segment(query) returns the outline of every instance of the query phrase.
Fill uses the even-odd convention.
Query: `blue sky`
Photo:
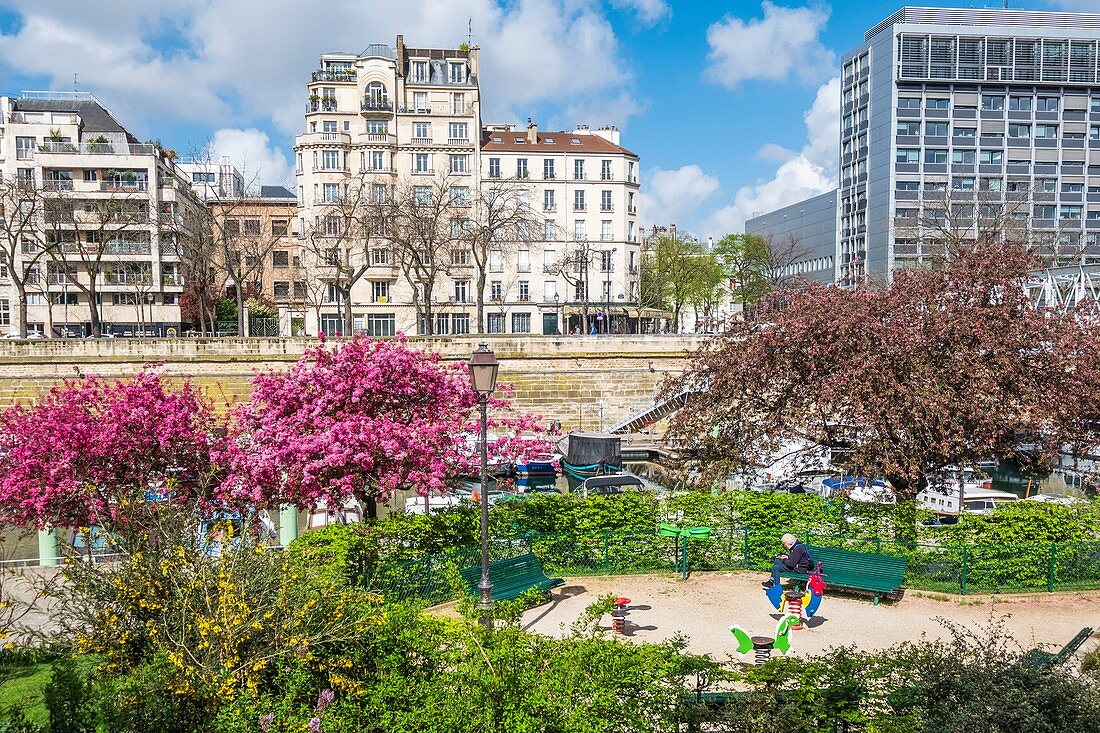
[[[473,18],[474,42],[482,47],[483,120],[521,123],[533,116],[542,129],[617,124],[623,129],[623,144],[642,156],[642,223],[674,223],[705,238],[739,230],[747,216],[827,190],[836,175],[837,63],[842,53],[862,40],[864,31],[901,6],[878,0],[836,0],[832,3],[744,0],[721,3],[674,0],[441,0],[328,0],[323,3],[259,0],[143,0],[137,3],[126,0],[0,0],[0,95],[28,89],[72,89],[75,72],[80,89],[93,92],[141,139],[156,139],[185,155],[210,143],[260,182],[290,182],[292,135],[303,127],[304,83],[322,51],[360,50],[373,41],[391,43],[398,32],[416,46],[453,46],[466,40],[468,18]],[[1100,11],[1100,0],[1011,0],[1011,8]],[[923,5],[1000,7],[1000,3],[923,1]]]

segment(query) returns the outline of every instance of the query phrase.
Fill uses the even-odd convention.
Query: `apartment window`
[[[526,249],[517,249],[516,268],[517,272],[524,273],[530,271],[530,252]]]
[[[322,185],[323,198],[323,202],[328,203],[334,203],[339,201],[339,184],[333,183],[326,183]]]
[[[503,264],[502,251],[498,249],[489,250],[488,266],[490,272],[503,272]]]
[[[470,225],[469,220],[456,218],[451,221],[451,236],[455,238],[463,237],[469,233]]]
[[[462,63],[449,63],[449,79],[452,84],[459,84],[465,82],[465,65]]]
[[[1008,137],[1011,139],[1030,139],[1031,133],[1031,125],[1027,124],[1008,124]]]
[[[504,333],[505,315],[502,313],[489,313],[487,316],[487,332],[491,334],[497,334]]]
[[[531,313],[512,313],[512,333],[531,333]]]
[[[947,162],[948,152],[946,149],[939,149],[931,148],[925,150],[925,155],[924,162],[927,164],[942,164]],[[956,151],[954,152],[958,153],[961,151]]]
[[[412,64],[412,81],[415,83],[425,83],[428,79],[428,63],[425,61],[414,61]]]
[[[1090,111],[1093,113],[1100,113],[1100,97],[1092,97],[1090,103]]]
[[[584,220],[574,220],[574,239],[577,241],[584,241],[586,238],[586,229]]]
[[[600,260],[600,272],[611,272],[613,269],[613,252],[611,251],[605,250],[600,252],[601,257]]]
[[[1084,193],[1084,185],[1081,183],[1062,183],[1062,193]]]
[[[915,181],[908,181],[898,180],[896,183],[896,190],[901,191],[917,191],[919,188],[919,182]]]
[[[1035,185],[1036,191],[1054,193],[1056,190],[1057,179],[1041,178],[1035,180]]]
[[[259,236],[261,233],[261,220],[257,218],[245,218],[243,222],[244,226],[244,234],[251,236]]]
[[[416,205],[430,205],[432,200],[432,189],[427,186],[416,186],[413,190],[413,200]]]
[[[455,141],[468,141],[468,123],[464,122],[451,122],[449,125],[449,139]]]
[[[921,124],[919,121],[899,121],[897,124],[897,135],[902,135],[915,136],[920,134]]]
[[[1033,98],[1029,96],[1011,96],[1009,102],[1009,109],[1013,111],[1031,111],[1033,107]]]
[[[544,192],[544,211],[554,211],[556,208],[555,191],[547,188]]]
[[[601,193],[601,211],[608,212],[613,210],[612,201],[612,190],[603,190]]]
[[[632,162],[628,162],[628,174],[627,178],[628,182],[636,182],[635,171],[635,163],[631,161]]]
[[[959,191],[972,191],[975,187],[975,179],[972,177],[956,177],[952,179],[952,189]]]
[[[1005,99],[1003,96],[983,95],[981,98],[981,110],[1003,110],[1004,108]]]
[[[386,186],[383,184],[371,184],[370,194],[372,203],[379,204],[386,202]]]
[[[587,300],[587,288],[585,282],[582,281],[575,284],[575,300],[579,302]]]
[[[947,122],[927,122],[926,127],[925,134],[929,136],[937,136],[946,137],[949,132],[949,127]]]
[[[395,315],[391,313],[371,313],[366,315],[366,323],[367,335],[370,337],[391,337],[396,335],[395,319]]]
[[[465,154],[451,154],[449,157],[449,169],[451,173],[456,173],[463,174],[468,173],[469,159],[469,155]]]
[[[574,180],[585,180],[585,161],[582,159],[576,159],[574,162],[574,174],[573,176]]]
[[[340,168],[340,155],[338,151],[331,151],[327,150],[322,152],[322,169],[329,170],[336,170]]]
[[[1060,97],[1047,97],[1039,96],[1036,101],[1036,111],[1055,112],[1060,110]]]
[[[1063,205],[1060,207],[1059,218],[1062,219],[1082,219],[1082,206],[1078,205]]]
[[[548,280],[544,282],[544,293],[543,298],[545,302],[553,301],[558,297],[557,290],[557,282],[552,280]]]
[[[530,301],[530,292],[529,281],[518,281],[518,299],[522,302],[526,302]]]
[[[926,109],[943,109],[945,110],[949,108],[949,99],[945,98],[928,98],[925,105]]]
[[[376,171],[380,171],[384,169],[384,153],[380,151],[371,151],[371,170]]]
[[[1037,124],[1035,127],[1035,137],[1038,139],[1056,139],[1058,135],[1058,125],[1047,125]]]
[[[972,138],[976,136],[976,128],[966,127],[957,127],[954,132],[954,137],[967,137]]]
[[[1089,129],[1089,140],[1100,140],[1100,126],[1093,125]]]
[[[601,220],[601,241],[609,241],[613,239],[613,224],[611,220]]]
[[[430,123],[426,122],[413,122],[413,138],[416,140],[429,140],[431,136],[430,129]]]
[[[428,96],[427,92],[413,92],[413,101],[414,111],[419,112],[429,112],[430,108],[428,102]]]
[[[606,181],[612,180],[612,160],[601,160],[601,180]]]
[[[919,109],[921,106],[921,98],[914,98],[902,97],[898,99],[898,108],[905,109]]]
[[[554,159],[544,159],[544,163],[543,178],[550,180],[556,178],[555,169],[555,163]]]
[[[490,157],[488,164],[488,175],[492,178],[499,178],[501,175],[501,159]]]
[[[1055,219],[1056,207],[1052,205],[1035,205],[1034,210],[1035,218],[1040,219],[1051,219],[1049,220]]]
[[[544,241],[555,241],[557,238],[557,227],[555,222],[551,219],[544,219]]]
[[[389,250],[385,248],[373,248],[371,251],[371,264],[376,266],[381,265],[387,265],[389,262]]]
[[[272,252],[272,265],[276,268],[286,268],[290,266],[289,252],[285,250],[276,250]]]
[[[450,198],[452,206],[468,206],[470,201],[469,194],[469,187],[463,186],[452,186],[450,189]]]
[[[285,219],[271,219],[271,232],[273,236],[286,236],[289,229],[289,220]]]
[[[0,326],[11,326],[11,316],[10,299],[5,298],[0,300]]]
[[[290,281],[275,281],[273,284],[273,294],[275,298],[290,298]]]
[[[469,286],[470,282],[466,280],[454,281],[454,296],[455,302],[464,303],[468,301]]]
[[[413,153],[414,173],[424,174],[432,172],[429,162],[429,154],[425,153]]]
[[[327,236],[339,236],[341,229],[341,225],[340,218],[336,216],[326,216],[324,220],[324,234]]]
[[[970,165],[974,164],[976,158],[974,150],[954,150],[952,153],[952,164]],[[939,162],[946,162],[946,158],[942,161],[936,161]],[[926,158],[926,162],[930,162]],[[942,151],[946,154],[946,151]]]
[[[995,150],[981,150],[979,156],[979,164],[996,165],[1003,165],[1003,151]]]
[[[901,163],[919,163],[920,150],[915,148],[898,148],[896,155],[896,162]]]
[[[986,191],[999,192],[1003,190],[1003,179],[997,178],[983,178],[981,181],[981,189]]]
[[[583,211],[586,209],[585,192],[584,190],[575,190],[574,193],[574,206],[573,204],[574,211]]]
[[[371,281],[372,302],[377,303],[386,303],[389,299],[389,287],[390,285],[388,281]]]
[[[452,114],[464,114],[466,110],[465,97],[465,93],[452,93]]]
[[[529,177],[528,166],[528,160],[525,158],[519,158],[516,162],[516,177],[520,179],[525,179]]]
[[[450,251],[451,265],[462,266],[469,265],[470,261],[470,250],[462,248],[457,248]]]

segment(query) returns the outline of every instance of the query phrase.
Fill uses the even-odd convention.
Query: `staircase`
[[[626,418],[614,424],[607,431],[612,434],[622,434],[636,432],[665,418],[683,407],[690,395],[695,393],[699,390],[688,388],[672,395],[665,400],[661,400]]]

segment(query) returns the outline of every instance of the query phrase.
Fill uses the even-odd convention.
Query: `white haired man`
[[[777,557],[772,567],[770,580],[762,582],[763,588],[770,588],[780,582],[780,573],[789,572],[810,573],[814,567],[814,561],[806,546],[798,540],[793,534],[787,533],[782,536],[782,543],[788,552]]]

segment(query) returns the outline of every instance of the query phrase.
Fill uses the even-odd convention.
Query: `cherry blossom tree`
[[[334,507],[351,495],[365,501],[370,509],[400,488],[413,488],[422,493],[443,489],[459,475],[477,473],[477,445],[469,436],[477,435],[476,398],[465,363],[444,363],[438,354],[428,354],[408,348],[405,338],[382,342],[358,338],[333,347],[323,343],[308,350],[290,371],[262,373],[254,379],[251,400],[235,409],[219,459],[228,469],[222,493],[228,498],[260,505],[287,503],[306,509],[324,500]],[[539,430],[537,417],[510,412],[507,399],[492,399],[490,429],[501,437],[488,446],[493,454],[507,458],[532,450],[545,450],[546,442],[530,436]]]
[[[0,521],[19,525],[85,527],[96,524],[114,528],[122,526],[150,489],[169,489],[179,501],[208,498],[207,490],[216,472],[210,463],[210,447],[217,426],[213,410],[202,394],[188,384],[168,389],[157,375],[145,370],[130,380],[106,381],[91,376],[53,388],[35,404],[11,406],[0,415]]]
[[[890,287],[866,286],[851,290],[817,284],[784,293],[782,301],[765,299],[757,318],[738,324],[699,350],[687,372],[667,387],[670,394],[686,387],[700,390],[674,418],[670,434],[703,470],[716,478],[737,467],[768,464],[768,456],[781,446],[801,442],[831,449],[843,457],[851,471],[888,478],[901,499],[913,499],[938,468],[993,456],[1012,456],[1022,441],[1038,445],[1038,460],[1050,461],[1064,445],[1095,445],[1100,439],[1100,335],[1088,312],[1035,309],[1021,285],[1038,261],[1024,246],[985,240],[956,247],[942,266],[897,271]]]

